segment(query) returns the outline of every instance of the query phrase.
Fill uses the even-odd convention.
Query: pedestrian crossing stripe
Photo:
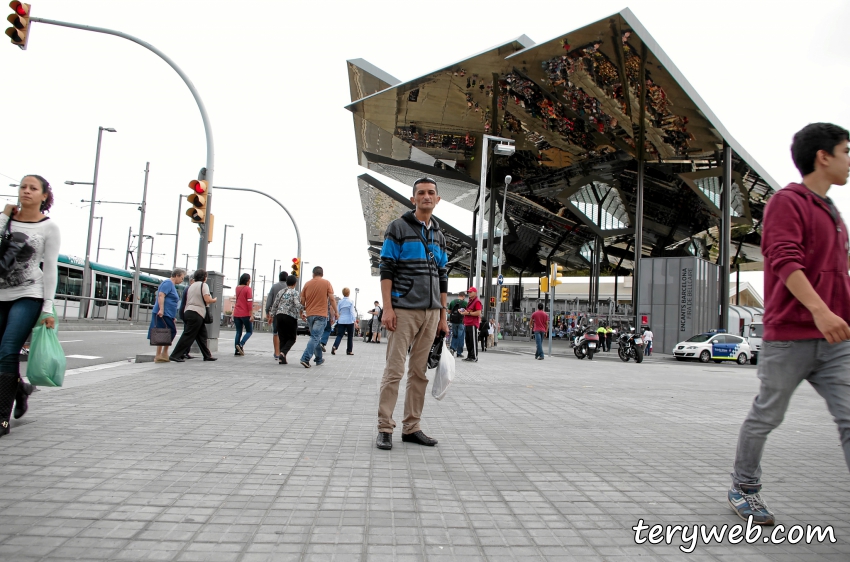
[[[98,359],[103,358],[100,356],[78,355],[67,355],[66,358],[79,359],[83,359],[87,360]]]

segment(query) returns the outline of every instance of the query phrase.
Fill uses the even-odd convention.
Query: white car
[[[741,365],[745,365],[751,356],[750,346],[744,338],[730,334],[714,332],[707,332],[695,336],[674,346],[673,353],[677,360],[682,361],[692,359],[697,359],[701,362],[706,363],[712,360],[717,363],[724,361],[735,361]]]

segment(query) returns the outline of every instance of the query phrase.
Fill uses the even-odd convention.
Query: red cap
[[[474,287],[470,287],[467,291],[467,293],[472,292],[473,292],[477,293],[477,289]]]

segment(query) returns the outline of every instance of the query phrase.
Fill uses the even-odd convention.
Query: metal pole
[[[224,227],[224,231],[222,251],[222,259],[221,272],[224,276],[225,262],[226,244],[227,228],[231,226],[229,225],[225,225]]]
[[[130,225],[129,229],[127,246],[127,250],[125,254],[125,264],[124,269],[127,270],[128,268],[128,264],[130,252],[130,247],[132,236],[132,228]]]
[[[102,227],[103,223],[103,217],[94,217],[98,219],[99,219],[99,231],[97,247],[96,254],[96,262],[99,262],[99,252],[101,248]]]
[[[178,248],[181,217],[183,196],[178,193],[178,211],[176,227],[175,242],[174,257],[173,266],[173,270],[176,269],[177,258],[178,254]]]
[[[484,224],[484,212],[485,193],[488,167],[489,135],[484,135],[483,140],[481,170],[480,174],[479,199],[477,220],[478,224],[478,237],[476,243],[476,252],[475,257],[476,261],[475,268],[475,281],[474,285],[481,291],[482,279],[482,264],[483,246]]]
[[[273,262],[273,270],[271,278],[273,285],[276,281],[274,280],[277,278],[275,269],[277,266],[277,262],[280,260],[274,259]]]
[[[149,263],[149,269],[152,269],[152,260],[154,245],[155,238],[154,236],[150,236],[151,242],[150,254]]]
[[[299,259],[302,259],[301,250],[301,239],[298,227],[292,215],[285,206],[272,196],[264,192],[255,189],[234,187],[215,186],[215,189],[233,190],[240,191],[245,191],[257,193],[269,198],[279,205],[286,213],[289,217],[295,230],[297,245],[297,255]],[[303,272],[303,268],[300,268],[298,278],[298,287],[300,290]],[[240,258],[240,268],[241,266],[241,256]],[[240,250],[240,257],[241,255],[241,248]]]
[[[197,104],[200,111],[205,131],[207,148],[206,161],[206,178],[209,186],[213,186],[214,164],[214,146],[211,125],[204,105],[199,94],[186,74],[164,53],[149,43],[120,31],[41,18],[31,17],[30,21],[112,35],[126,39],[146,48],[156,54],[177,72],[189,89]],[[199,244],[198,269],[206,269],[207,243],[206,225],[203,225]],[[211,215],[212,188],[207,192],[207,216]],[[88,271],[88,251],[86,267]],[[95,172],[95,185],[96,183],[97,172]],[[98,144],[100,146],[100,136]],[[96,200],[93,195],[92,200]]]
[[[83,295],[87,296],[91,295],[91,286],[92,280],[90,260],[90,250],[93,232],[93,223],[96,201],[96,194],[100,155],[101,150],[103,127],[99,127],[94,171],[93,176],[91,201],[86,245],[84,275],[83,286]],[[80,306],[79,318],[84,318],[88,316],[89,305],[87,301],[86,307]]]
[[[642,254],[644,201],[645,120],[646,116],[646,82],[645,69],[647,54],[646,45],[641,45],[641,63],[639,75],[640,89],[641,94],[639,108],[639,122],[637,156],[637,173],[635,227],[635,241],[633,279],[633,311],[635,315],[635,332],[640,333],[641,322],[640,311],[640,301],[641,297],[640,286],[640,263]]]
[[[731,228],[732,151],[730,146],[724,141],[722,166],[723,182],[723,188],[721,192],[721,202],[722,218],[720,236],[721,277],[720,290],[720,329],[728,329],[729,313],[730,272]]]
[[[511,176],[507,175],[504,180],[505,182],[503,198],[503,203],[501,211],[500,243],[499,248],[500,249],[497,279],[502,277],[502,264],[504,252],[503,250],[506,206],[506,201],[508,186],[512,180]],[[500,325],[499,322],[499,317],[501,306],[501,289],[504,285],[499,285],[497,288],[497,298],[495,316],[496,316],[497,330]],[[494,344],[498,344],[498,334],[496,334],[496,338],[494,338]]]
[[[140,294],[141,290],[140,283],[140,272],[144,235],[144,227],[146,211],[146,197],[148,184],[149,168],[149,162],[146,162],[144,186],[141,207],[139,233],[138,237],[136,267],[134,271],[133,282],[134,300],[136,315],[135,319],[138,321],[141,317],[140,300]]]
[[[253,257],[252,262],[252,266],[251,283],[252,295],[255,291],[256,271],[255,267],[256,261],[256,249],[258,245],[263,245],[258,243],[254,243]]]
[[[237,284],[238,280],[242,273],[242,258],[243,242],[243,238],[244,234],[240,234],[240,249],[238,261]]]
[[[740,265],[736,263],[736,305],[740,305]]]
[[[493,294],[493,280],[492,276],[493,270],[492,262],[493,262],[495,230],[495,222],[496,192],[492,187],[490,193],[490,205],[488,221],[488,242],[486,272],[487,284],[486,284],[484,309],[486,313],[484,317],[489,318],[491,312],[490,305]]]
[[[552,352],[553,330],[553,321],[555,309],[554,303],[555,291],[555,286],[554,282],[556,279],[556,274],[549,273],[554,269],[553,264],[547,264],[548,270],[547,275],[550,275],[549,290],[550,295],[549,300],[550,305],[549,308],[548,331],[548,353],[551,357]]]

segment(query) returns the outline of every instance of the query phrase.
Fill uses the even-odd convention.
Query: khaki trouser
[[[397,326],[395,332],[389,332],[386,355],[386,364],[381,384],[378,414],[378,432],[392,433],[396,425],[392,415],[397,401],[399,384],[404,372],[405,361],[410,349],[403,423],[403,434],[409,434],[421,430],[419,425],[428,382],[426,375],[428,356],[436,335],[436,331],[440,316],[440,309],[421,310],[401,309],[394,309],[397,319]]]

